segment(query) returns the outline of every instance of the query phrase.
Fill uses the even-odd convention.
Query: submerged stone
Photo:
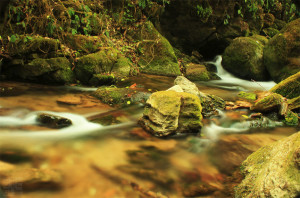
[[[241,170],[245,177],[241,184],[235,189],[235,198],[254,197],[297,197],[300,191],[300,187],[299,183],[300,179],[299,163],[300,159],[300,131],[298,133],[267,146],[265,146],[249,156],[242,164]]]
[[[182,92],[168,91],[160,91],[152,94],[148,100],[147,100],[143,115],[143,117],[139,120],[139,124],[147,131],[154,135],[159,137],[171,135],[178,133],[198,133],[202,126],[202,117],[201,113],[202,109],[200,101],[198,97],[192,94]]]
[[[38,114],[37,120],[40,124],[47,127],[52,128],[58,129],[70,126],[71,124],[72,126],[72,121],[66,118],[54,115],[48,114],[40,114],[39,116]]]

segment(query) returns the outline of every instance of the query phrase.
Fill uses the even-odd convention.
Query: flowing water
[[[28,198],[51,197],[70,197],[74,198],[89,197],[190,197],[232,197],[233,187],[238,181],[239,176],[233,177],[242,161],[252,152],[263,146],[296,132],[297,128],[278,126],[282,123],[266,121],[271,128],[265,129],[251,129],[251,123],[247,122],[243,116],[250,114],[249,110],[243,109],[232,111],[220,111],[220,115],[204,121],[204,126],[201,134],[186,136],[159,139],[151,136],[142,130],[136,123],[142,112],[142,105],[129,105],[125,108],[116,109],[110,106],[101,103],[90,95],[96,88],[49,86],[18,82],[1,82],[0,117],[0,197],[24,197]],[[238,79],[227,72],[221,67],[221,55],[213,62],[218,70],[218,74],[222,79],[206,83],[198,82],[197,85],[202,92],[217,95],[229,101],[235,101],[237,93],[241,90],[267,90],[274,86],[275,82],[255,82]],[[136,84],[146,90],[165,90],[173,85],[174,78],[145,75],[132,77],[127,84]],[[59,129],[50,129],[37,123],[37,116],[42,113],[46,113],[67,118],[73,122],[71,126]],[[79,102],[72,104],[60,102],[62,98],[70,98]],[[36,174],[29,174],[33,169]]]

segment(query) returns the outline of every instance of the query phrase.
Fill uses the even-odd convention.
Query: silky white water
[[[59,129],[53,130],[45,130],[39,131],[29,132],[25,130],[17,130],[10,132],[0,132],[0,144],[11,145],[38,143],[44,142],[58,141],[75,138],[88,135],[95,134],[99,135],[104,134],[107,132],[111,133],[115,130],[134,125],[136,122],[128,122],[121,124],[109,126],[103,126],[96,123],[90,122],[83,116],[77,114],[60,112],[42,111],[35,111],[21,117],[15,115],[7,116],[0,116],[0,127],[9,127],[31,125],[38,125],[37,119],[38,115],[44,113],[62,117],[71,120],[72,124],[71,126]]]
[[[206,62],[212,64],[216,65],[217,71],[217,75],[222,79],[218,80],[207,81],[206,85],[214,86],[227,89],[236,90],[245,90],[243,91],[250,90],[258,90],[267,91],[277,84],[273,81],[250,81],[241,79],[236,77],[228,72],[223,68],[221,64],[222,60],[222,56],[219,55],[215,57],[215,61],[211,62]]]

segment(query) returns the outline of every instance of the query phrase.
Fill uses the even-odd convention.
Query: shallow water
[[[250,111],[244,110],[223,112],[223,116],[210,120],[206,120],[202,134],[160,139],[151,136],[143,131],[136,123],[141,114],[142,107],[137,105],[119,109],[101,103],[90,95],[92,89],[88,88],[50,86],[16,82],[1,82],[0,87],[7,90],[0,98],[0,161],[7,162],[13,166],[8,173],[2,170],[0,165],[0,175],[5,175],[7,180],[0,180],[1,191],[8,197],[22,197],[26,198],[53,197],[162,197],[232,197],[233,187],[238,181],[239,177],[232,179],[241,162],[252,152],[263,146],[296,132],[297,128],[287,127],[279,127],[271,129],[251,129],[231,126],[235,123],[244,123],[243,115],[247,115]],[[173,85],[174,78],[143,75],[131,78],[127,84],[135,83],[145,90],[165,90]],[[37,126],[35,120],[37,113],[46,112],[72,119],[73,125],[69,127],[60,129],[49,129],[42,126]],[[205,93],[214,94],[234,102],[239,89],[227,89],[223,87],[225,83],[217,82],[223,88],[215,87],[215,82],[210,85],[198,84],[200,90]],[[47,178],[27,179],[26,171],[33,168],[39,171],[46,171]],[[81,100],[76,104],[66,104],[57,101],[66,96]],[[97,120],[100,116],[107,117],[107,126],[102,120],[102,124],[91,122]]]

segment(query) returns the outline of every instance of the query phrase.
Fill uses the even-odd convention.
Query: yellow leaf
[[[250,118],[246,115],[243,115],[241,116],[247,119]]]

